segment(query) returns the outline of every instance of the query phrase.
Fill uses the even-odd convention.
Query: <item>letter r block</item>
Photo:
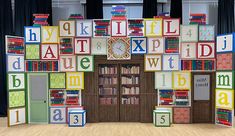
[[[14,90],[25,89],[25,74],[23,73],[9,73],[8,76],[8,89],[10,90]]]
[[[24,29],[24,33],[25,43],[28,44],[39,44],[41,41],[41,27],[35,26],[25,26]]]

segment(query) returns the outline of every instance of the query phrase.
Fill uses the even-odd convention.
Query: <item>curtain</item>
[[[223,34],[230,33],[234,32],[234,0],[219,0],[218,3],[218,34]]]
[[[7,86],[6,75],[6,67],[5,44],[5,35],[11,35],[13,30],[13,20],[12,11],[11,0],[0,0],[0,84],[1,82],[0,89],[0,116],[6,116],[7,114],[7,91],[6,84]]]
[[[157,0],[143,0],[143,18],[154,18],[152,17],[157,16]]]
[[[50,14],[50,15],[47,21],[48,21],[49,24],[52,25],[52,0],[15,0],[15,34],[19,36],[23,36],[24,32],[24,26],[31,26],[33,23],[33,14],[36,13],[43,13]]]
[[[103,19],[103,0],[86,0],[86,11],[87,19]]]
[[[170,16],[173,18],[180,18],[181,22],[182,25],[182,0],[171,0],[170,11]]]

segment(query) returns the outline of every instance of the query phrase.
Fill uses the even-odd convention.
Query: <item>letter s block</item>
[[[28,44],[39,44],[41,41],[41,27],[35,26],[27,26],[25,27],[24,28],[24,33],[25,43]]]
[[[111,20],[111,36],[114,37],[126,37],[127,35],[127,20]]]
[[[233,109],[234,107],[234,90],[230,90],[224,89],[226,90],[220,89],[216,89],[216,108],[217,108]]]
[[[186,72],[173,72],[173,88],[176,89],[190,89],[191,87],[191,73],[189,72],[184,71]]]
[[[7,71],[10,72],[24,72],[24,67],[25,69],[24,64],[24,55],[7,55]]]
[[[25,74],[23,73],[9,73],[8,76],[8,89],[10,90],[14,90],[25,89]]]
[[[71,21],[67,20],[68,21],[59,21],[59,25],[60,35],[61,37],[65,36],[70,37],[74,37],[75,35],[75,21]]]
[[[197,46],[197,58],[200,59],[215,59],[215,43],[213,42],[199,42]]]
[[[77,65],[78,63],[77,68],[77,70],[80,72],[93,72],[94,70],[94,57],[92,56],[77,56]]]
[[[65,124],[66,122],[66,108],[64,107],[50,107],[50,123],[53,124]]]

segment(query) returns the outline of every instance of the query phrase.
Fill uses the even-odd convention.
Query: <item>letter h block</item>
[[[41,43],[41,27],[37,26],[25,26],[24,28],[24,32],[25,44],[37,44]]]

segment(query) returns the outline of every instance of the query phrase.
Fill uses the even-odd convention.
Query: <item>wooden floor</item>
[[[180,124],[175,124],[171,127],[161,128],[155,127],[150,123],[88,123],[84,128],[78,127],[72,128],[65,125],[56,124],[38,125],[25,125],[17,126],[9,128],[6,126],[7,122],[6,118],[0,118],[0,136],[235,136],[235,128],[226,128],[218,126],[211,124],[184,124],[186,125]]]

